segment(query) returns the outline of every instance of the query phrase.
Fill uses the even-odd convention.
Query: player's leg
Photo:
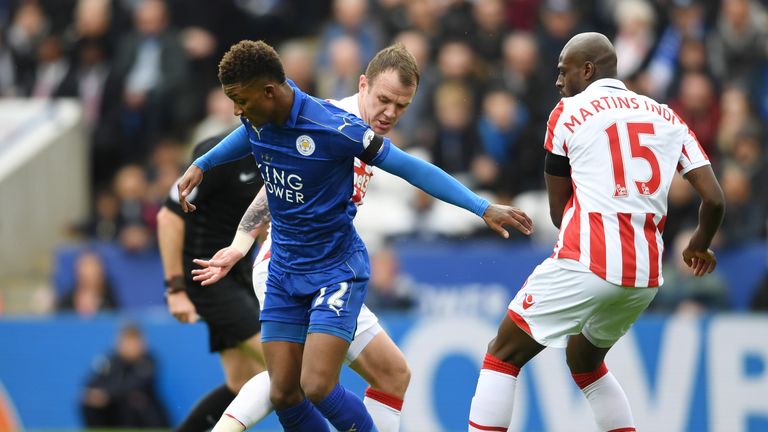
[[[227,382],[203,396],[195,405],[176,430],[180,432],[197,432],[210,429],[221,416],[237,394],[241,386],[254,374],[264,370],[263,361],[259,349],[259,334],[260,330],[258,302],[245,281],[233,276],[228,276],[220,281],[214,290],[190,283],[188,293],[198,312],[205,319],[209,334],[209,344],[211,352],[218,352]]]
[[[371,385],[365,392],[364,404],[372,418],[375,426],[379,432],[390,432],[399,431],[402,405],[406,390],[410,381],[411,373],[403,354],[383,329],[377,324],[356,335],[347,354],[347,361],[350,361],[350,367]],[[357,325],[360,326],[360,318]]]
[[[506,430],[511,420],[517,377],[521,367],[547,346],[566,347],[568,334],[577,334],[580,330],[579,317],[589,314],[590,299],[581,297],[579,289],[580,273],[566,271],[551,259],[547,259],[534,270],[526,282],[509,305],[507,314],[502,321],[496,337],[490,342],[480,375],[476,392],[471,405],[469,430]]]
[[[294,432],[300,432],[329,431],[327,423],[321,414],[304,394],[300,386],[303,345],[295,342],[279,341],[277,335],[275,341],[264,341],[264,351],[271,380],[270,393],[270,400],[281,424],[285,431]],[[280,332],[270,330],[269,323],[265,323],[265,333],[276,334]],[[274,323],[283,328],[283,323]],[[306,326],[302,331],[306,332]]]
[[[302,276],[303,284],[309,287],[325,287],[315,292],[310,311],[309,327],[305,350],[301,382],[303,390],[317,407],[336,429],[345,431],[353,429],[360,432],[373,430],[373,422],[362,401],[355,395],[339,384],[339,372],[354,335],[358,317],[365,297],[369,275],[369,269],[367,252],[363,249],[352,254],[348,260],[335,268],[313,275]],[[344,281],[329,284],[329,280]]]
[[[296,292],[292,278],[297,276],[288,274],[277,269],[270,269],[267,284],[266,296],[261,313],[263,350],[270,378],[270,400],[285,431],[329,431],[327,422],[311,402],[305,396],[301,388],[301,379],[302,359],[308,328],[307,313],[311,305],[311,298],[297,296],[288,292]]]
[[[229,405],[211,432],[241,432],[255,425],[259,422],[274,410],[270,400],[270,383],[269,374],[266,370],[254,376],[244,384],[235,398]]]
[[[259,333],[240,343],[237,347],[228,349],[221,352],[220,356],[224,371],[227,386],[236,393],[239,393],[244,384],[252,377],[266,370],[261,343],[261,338]]]
[[[604,348],[596,347],[582,335],[576,335],[571,337],[566,351],[568,363],[573,378],[588,400],[598,426],[601,430],[608,431],[618,430],[625,431],[634,431],[634,422],[626,395],[618,382],[608,369],[604,362],[604,358],[610,348]]]
[[[497,335],[489,344],[483,363],[475,393],[471,404],[468,431],[506,431],[511,420],[517,379],[520,369],[531,359],[545,348],[522,329],[511,319],[510,315],[506,315],[500,324]]]
[[[637,288],[624,288],[609,284],[601,279],[595,281],[594,285],[603,292],[612,292],[614,300],[606,302],[606,306],[589,319],[581,333],[570,337],[566,351],[567,362],[574,380],[581,389],[589,403],[599,429],[607,431],[634,431],[635,427],[628,399],[619,383],[607,367],[604,361],[606,355],[615,342],[623,335],[655,296],[656,290]]]
[[[270,381],[268,372],[264,371],[252,377],[243,385],[235,398],[226,409],[214,428],[212,432],[241,432],[255,425],[274,410],[270,400]],[[258,259],[254,264],[252,278],[254,292],[261,307],[264,304],[268,274],[269,259]],[[260,342],[258,348],[260,355],[264,358]],[[265,252],[260,250],[259,255],[264,256]]]

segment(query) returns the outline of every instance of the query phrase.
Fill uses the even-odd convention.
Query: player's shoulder
[[[361,119],[329,101],[309,96],[306,108],[300,116],[303,121],[310,123],[330,134],[342,136],[354,141],[360,141],[367,130],[371,128],[361,120]]]

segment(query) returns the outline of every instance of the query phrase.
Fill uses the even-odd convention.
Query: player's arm
[[[185,220],[167,205],[164,205],[157,214],[158,232],[158,241],[164,273],[166,289],[166,297],[169,313],[182,323],[193,323],[197,321],[198,317],[196,309],[186,293],[185,279],[183,275],[183,257],[182,253],[185,235]]]
[[[478,196],[440,168],[404,152],[393,145],[388,145],[388,151],[379,158],[374,157],[369,159],[378,159],[375,164],[384,170],[402,178],[436,198],[465,209],[483,218],[487,225],[506,239],[509,235],[504,226],[510,226],[527,235],[531,233],[533,228],[532,220],[523,212],[516,208],[493,204]],[[367,154],[377,154],[376,146],[382,146],[378,141],[383,138],[376,136],[371,142],[360,159],[368,163]]]
[[[714,252],[709,248],[714,237],[722,222],[725,212],[725,204],[724,195],[712,169],[708,164],[691,170],[684,174],[684,178],[689,181],[701,198],[698,217],[698,225],[686,248],[683,252],[683,258],[687,265],[693,269],[695,276],[701,276],[714,270],[717,262]]]
[[[216,166],[239,159],[246,156],[251,153],[250,143],[248,137],[244,124],[233,131],[228,135],[218,144],[213,148],[195,160],[186,171],[178,183],[178,189],[181,206],[184,212],[194,211],[197,208],[186,199],[194,188],[202,182],[204,172]]]
[[[565,208],[573,193],[569,159],[566,157],[547,152],[545,159],[545,179],[549,203],[551,220],[556,227],[560,228]]]
[[[210,260],[197,259],[193,262],[203,268],[192,270],[194,280],[200,282],[203,287],[215,283],[225,276],[237,262],[246,255],[258,237],[270,222],[270,216],[265,188],[263,185],[259,192],[246,210],[241,220],[231,245],[218,251]]]

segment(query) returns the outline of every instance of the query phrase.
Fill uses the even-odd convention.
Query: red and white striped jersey
[[[356,158],[354,160],[354,184],[353,193],[351,199],[356,205],[362,205],[363,200],[370,180],[373,175],[373,167]],[[327,99],[327,101],[344,110],[360,118],[361,118],[358,102],[358,93],[340,100]],[[271,257],[271,236],[267,235],[260,248],[253,265],[255,265]]]
[[[562,99],[549,116],[544,147],[549,152],[569,158],[574,192],[564,211],[558,240],[552,257],[579,261],[595,274],[617,285],[636,287],[659,287],[663,282],[661,272],[663,245],[661,234],[666,220],[668,191],[676,170],[682,174],[710,162],[692,131],[668,106],[628,90],[620,80],[600,79],[576,96]]]
[[[357,205],[361,205],[367,189],[368,184],[373,174],[373,170],[371,166],[360,160],[355,157],[354,164],[354,188],[351,200]],[[327,100],[336,106],[362,119],[359,108],[358,101],[358,93],[341,100]]]

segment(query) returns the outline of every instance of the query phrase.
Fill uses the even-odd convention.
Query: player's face
[[[274,116],[275,98],[275,85],[271,83],[267,83],[263,80],[257,80],[247,84],[234,84],[223,86],[224,93],[234,102],[234,115],[240,117],[244,117],[250,121],[254,126],[259,126],[271,122]]]
[[[385,135],[393,128],[411,103],[416,91],[416,86],[405,86],[400,81],[396,70],[391,69],[380,73],[371,83],[365,75],[361,75],[359,85],[359,92],[361,100],[361,115],[364,121],[370,125],[374,132],[380,135]]]
[[[558,63],[558,77],[556,82],[556,86],[560,91],[561,95],[565,97],[570,97],[580,93],[586,88],[586,82],[584,79],[583,68],[573,58],[573,56],[568,55],[565,48],[560,56]]]

